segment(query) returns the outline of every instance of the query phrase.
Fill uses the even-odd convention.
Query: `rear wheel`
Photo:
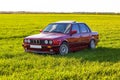
[[[89,46],[90,49],[95,49],[96,48],[95,41],[96,40],[91,40]]]
[[[60,47],[59,49],[59,53],[62,55],[68,54],[69,50],[68,44],[65,42],[63,42]]]

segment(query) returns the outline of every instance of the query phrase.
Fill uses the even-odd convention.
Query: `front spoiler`
[[[25,44],[23,43],[22,45],[25,51],[25,52],[38,53],[46,53],[53,54],[59,52],[59,46],[53,46],[50,48],[46,47],[50,45],[42,45],[43,48],[40,50],[41,49],[30,48],[30,44]]]
[[[30,50],[25,50],[25,52],[37,53],[46,54],[55,54],[55,52],[46,51],[42,51]]]

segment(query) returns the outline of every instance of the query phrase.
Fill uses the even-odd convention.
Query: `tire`
[[[91,49],[95,49],[96,47],[95,40],[91,40],[89,44],[89,48]]]
[[[65,55],[68,54],[69,50],[68,44],[65,42],[63,42],[60,46],[59,51],[60,56],[61,55]]]

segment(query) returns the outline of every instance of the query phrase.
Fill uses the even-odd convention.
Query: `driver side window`
[[[73,24],[72,27],[72,31],[75,30],[78,32],[76,33],[80,33],[79,28],[80,27],[76,24]]]

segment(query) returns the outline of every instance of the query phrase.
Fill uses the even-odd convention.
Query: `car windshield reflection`
[[[43,32],[47,32],[60,33],[68,33],[70,28],[70,24],[66,23],[57,23],[53,24],[49,24],[43,31]]]

